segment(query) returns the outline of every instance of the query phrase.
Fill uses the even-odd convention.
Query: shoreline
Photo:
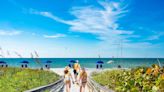
[[[87,72],[89,76],[92,72],[100,72],[110,70],[116,70],[119,69],[117,70],[123,69],[127,70],[132,68],[106,68],[102,69],[90,68],[86,68],[86,72]],[[58,75],[63,76],[64,74],[64,69],[66,68],[50,68],[50,72],[51,71],[58,74]],[[72,72],[73,70],[71,67],[70,71]]]
[[[110,59],[164,59],[164,57],[124,57],[120,58],[114,57],[116,58],[108,57],[103,57],[101,58]],[[46,59],[44,58],[49,59],[64,59],[62,58],[69,59],[80,59],[78,58],[83,59],[83,58],[86,59],[100,59],[97,57],[40,57],[40,59]],[[0,57],[0,59],[21,59],[18,57]],[[24,59],[32,59],[34,58],[28,57],[21,57]]]

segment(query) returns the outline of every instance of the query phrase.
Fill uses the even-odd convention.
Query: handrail
[[[91,91],[92,92],[114,92],[114,91],[105,87],[100,85],[100,84],[97,83],[93,80],[92,79],[90,76],[88,79],[88,86]]]
[[[46,90],[61,90],[63,87],[64,86],[63,77],[62,78],[55,82],[47,85],[42,86],[28,90],[24,91],[25,92],[44,92]]]

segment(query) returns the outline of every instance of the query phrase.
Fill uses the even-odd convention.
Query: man
[[[75,80],[76,83],[77,81],[77,77],[79,73],[80,69],[80,65],[78,60],[77,59],[75,64],[74,62],[73,69]]]

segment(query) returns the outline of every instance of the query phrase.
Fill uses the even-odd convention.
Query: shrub
[[[13,68],[0,68],[0,92],[20,92],[30,89],[40,86],[48,84],[54,82],[59,79],[59,76],[56,74],[52,72],[40,70],[34,69],[29,69]]]
[[[163,70],[164,68],[160,68],[158,65],[154,65],[151,67],[139,67],[134,69],[128,70],[110,70],[102,72],[98,74],[92,76],[94,80],[103,86],[107,86],[109,88],[114,90],[118,92],[155,92],[159,91],[160,92],[164,92],[164,74]]]

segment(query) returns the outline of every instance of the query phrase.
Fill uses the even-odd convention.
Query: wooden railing
[[[90,76],[88,79],[88,85],[87,85],[89,89],[89,92],[114,92],[114,91],[104,87],[105,86],[101,86],[101,85],[97,83],[93,80],[92,79]]]
[[[61,79],[53,83],[43,86],[32,89],[31,89],[23,92],[43,92],[47,90],[51,92],[62,92],[62,90],[64,86],[63,78],[61,78]]]

